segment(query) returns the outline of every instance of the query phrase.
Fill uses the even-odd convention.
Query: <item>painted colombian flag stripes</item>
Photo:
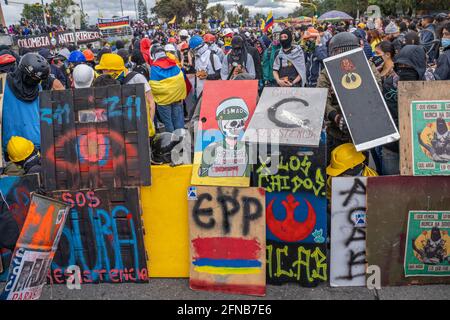
[[[198,272],[221,275],[232,274],[255,274],[261,272],[262,263],[259,260],[261,252],[261,247],[257,240],[226,237],[217,237],[213,238],[197,238],[192,241],[194,249],[196,254],[193,258],[194,269]]]

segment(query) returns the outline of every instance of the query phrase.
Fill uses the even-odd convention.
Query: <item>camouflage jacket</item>
[[[320,74],[318,79],[317,86],[319,88],[325,88],[329,89],[328,94],[325,115],[325,123],[327,130],[327,134],[332,136],[337,139],[347,142],[351,141],[350,135],[341,131],[338,127],[334,120],[337,114],[342,114],[341,109],[335,94],[334,93],[331,82],[325,69],[323,69]],[[373,63],[369,61],[370,66],[380,88],[381,88],[382,83],[380,74]]]

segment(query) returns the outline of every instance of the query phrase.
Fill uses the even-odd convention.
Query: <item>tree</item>
[[[146,3],[142,0],[139,0],[138,3],[138,18],[141,20],[147,21],[148,19],[148,12]]]
[[[222,21],[224,21],[226,13],[225,15],[225,13],[226,11],[224,6],[220,4],[216,4],[216,5],[209,7],[206,11],[206,16],[209,18],[213,18],[218,19]]]
[[[177,17],[177,21],[180,21],[182,17],[186,16],[188,11],[187,4],[187,0],[161,0],[156,2],[156,4],[153,8],[151,12],[157,15],[157,18],[162,18],[170,20],[175,16]]]
[[[238,5],[240,6],[237,6],[237,11],[239,15],[241,20],[243,21],[247,20],[250,16],[250,12],[249,9],[242,5]]]
[[[24,6],[21,15],[23,18],[31,22],[33,22],[39,24],[43,24],[44,22],[43,9],[41,4],[37,3],[33,4],[24,4]]]
[[[49,7],[49,11],[52,25],[64,25],[64,19],[68,17],[69,17],[69,12],[68,14],[67,8],[72,5],[75,5],[75,2],[72,0],[54,0],[50,3]],[[82,19],[83,20],[83,16]],[[82,22],[83,25],[83,21]]]
[[[206,15],[206,11],[209,1],[207,0],[186,0],[187,11],[192,18],[196,21],[199,18],[205,19]]]

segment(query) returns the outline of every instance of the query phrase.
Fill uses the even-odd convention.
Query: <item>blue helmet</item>
[[[81,63],[86,62],[86,59],[82,52],[78,50],[72,52],[71,53],[68,60],[71,63]]]
[[[195,49],[199,47],[199,46],[203,44],[203,40],[201,36],[197,35],[191,38],[189,42],[189,46],[191,49]]]

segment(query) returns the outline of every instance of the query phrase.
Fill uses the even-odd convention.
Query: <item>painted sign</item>
[[[327,89],[317,88],[283,88],[265,88],[261,96],[254,114],[244,136],[244,140],[254,143],[272,141],[270,142],[285,145],[314,146],[319,145],[322,128],[327,96]]]
[[[246,145],[242,138],[256,107],[258,91],[258,82],[253,80],[247,81],[207,81],[204,88],[200,116],[199,126],[196,137],[193,173],[191,184],[196,185],[229,186],[249,186],[251,163]]]
[[[61,241],[52,264],[49,282],[58,284],[64,283],[71,274],[68,270],[72,266],[78,266],[81,274],[80,283],[101,283],[148,282],[148,274],[146,253],[144,245],[143,230],[141,219],[141,211],[138,188],[120,188],[120,189],[67,192],[55,192],[54,196],[71,205],[66,225],[63,231]]]
[[[115,86],[58,91],[43,91],[40,96],[42,163],[45,189],[50,190],[74,190],[146,185],[150,185],[150,153],[148,129],[147,109],[144,91],[144,85]]]
[[[404,269],[405,267],[405,277],[420,276],[450,276],[450,211],[410,211],[408,214],[408,220]]]
[[[266,277],[265,270],[266,260],[265,249],[266,245],[265,230],[265,191],[260,188],[210,187],[196,187],[197,199],[189,201],[190,249],[190,287],[194,290],[217,291],[227,293],[244,294],[261,296],[265,295],[266,287]]]
[[[331,230],[330,275],[330,285],[333,287],[362,286],[366,286],[366,192],[367,178],[363,177],[338,177],[332,179]]]
[[[266,159],[261,158],[257,166],[252,184],[266,189],[266,196],[267,278],[268,283],[278,285],[293,282],[305,287],[313,287],[327,280],[327,252],[326,248],[327,230],[327,207],[325,177],[326,156],[325,135],[322,135],[320,147],[314,148],[281,146],[277,155],[272,154]]]
[[[399,140],[400,136],[368,62],[363,50],[360,48],[324,59],[324,63],[340,106],[354,144],[358,151],[363,151]]]
[[[413,164],[414,175],[450,175],[450,100],[446,101],[415,101],[411,103],[411,116]]]
[[[31,174],[33,175],[15,176],[6,176],[0,177],[0,192],[3,198],[0,199],[1,207],[0,214],[3,226],[6,227],[6,231],[2,230],[0,234],[0,265],[3,265],[3,271],[0,271],[0,281],[5,281],[7,277],[8,269],[15,245],[25,221],[31,201],[31,193],[37,191],[39,187],[39,174]]]
[[[7,282],[4,291],[0,297],[1,299],[10,300],[34,300],[39,299],[43,287],[46,282],[46,276],[60,240],[61,235],[69,208],[64,203],[33,193],[29,210],[14,251]]]

